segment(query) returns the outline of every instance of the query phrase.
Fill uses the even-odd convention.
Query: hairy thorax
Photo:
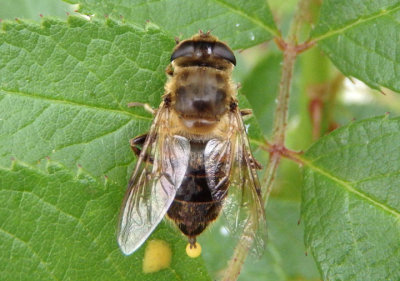
[[[182,126],[182,129],[196,134],[205,134],[220,129],[224,126],[224,116],[229,110],[229,106],[232,99],[236,95],[234,86],[230,79],[231,70],[222,70],[207,66],[186,66],[184,67],[175,67],[174,74],[167,86],[167,90],[171,96],[173,115],[175,115],[175,126]]]

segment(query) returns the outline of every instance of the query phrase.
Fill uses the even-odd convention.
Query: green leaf
[[[320,47],[331,59],[338,68],[347,76],[353,76],[363,81],[373,88],[387,87],[395,91],[400,92],[400,82],[398,78],[398,74],[400,70],[400,57],[396,54],[400,51],[399,37],[396,35],[400,33],[400,0],[379,0],[375,1],[353,0],[328,0],[323,2],[320,18],[313,35],[314,39],[317,40]]]
[[[145,246],[132,256],[126,257],[118,250],[115,234],[120,205],[126,188],[127,180],[133,168],[134,158],[128,143],[129,139],[148,130],[151,116],[139,108],[128,109],[127,103],[133,101],[146,102],[158,107],[165,80],[164,70],[169,61],[170,52],[174,45],[173,39],[158,29],[150,28],[145,30],[126,25],[118,25],[109,20],[101,23],[70,17],[67,22],[45,19],[41,26],[22,22],[3,22],[0,38],[0,210],[1,280],[127,280],[210,280],[201,259],[189,259],[185,252],[186,240],[172,228],[164,224],[150,237],[166,240],[171,246],[173,253],[171,268],[156,273],[143,275],[141,265]],[[9,170],[11,158],[18,159]]]
[[[151,116],[140,109],[128,109],[127,104],[132,101],[146,102],[158,107],[165,80],[164,70],[169,60],[170,52],[174,44],[173,40],[158,30],[153,29],[145,31],[127,26],[114,25],[110,20],[107,24],[91,23],[71,16],[68,24],[46,19],[41,26],[24,24],[4,23],[2,28],[6,31],[0,36],[0,100],[2,134],[0,138],[0,165],[9,166],[10,156],[31,163],[47,156],[54,160],[61,162],[70,169],[76,169],[77,163],[96,178],[101,178],[105,175],[122,186],[126,185],[127,174],[132,170],[133,156],[128,144],[129,139],[148,130]]]
[[[127,22],[144,25],[146,21],[150,21],[156,24],[173,36],[179,36],[182,40],[190,37],[201,29],[206,31],[210,30],[222,40],[227,42],[233,49],[246,48],[255,45],[270,39],[279,34],[275,26],[272,15],[266,1],[262,0],[251,1],[239,0],[230,1],[222,0],[207,0],[191,1],[169,0],[154,1],[138,0],[122,0],[118,1],[106,0],[101,2],[90,0],[67,0],[73,3],[79,3],[80,12],[86,14],[94,14],[98,17],[102,17],[106,15],[115,20],[121,20],[121,18]]]
[[[73,13],[73,6],[58,0],[34,0],[36,1],[28,0],[18,0],[8,1],[6,0],[1,3],[0,15],[0,19],[4,20],[9,19],[21,18],[26,19],[40,20],[40,15],[45,16],[56,16],[62,18],[67,18],[67,13]]]
[[[400,118],[390,119],[386,117],[380,117],[353,123],[339,129],[321,139],[308,150],[304,157],[305,175],[303,194],[302,214],[305,224],[305,243],[310,249],[317,263],[324,280],[400,280],[400,274],[400,188],[400,149],[399,144],[400,130]]]
[[[123,193],[120,187],[110,183],[100,182],[80,169],[75,175],[59,163],[46,161],[44,169],[15,161],[11,169],[0,168],[0,219],[2,223],[0,229],[0,261],[1,265],[0,276],[2,280],[82,280],[209,280],[201,259],[192,259],[186,256],[185,251],[186,242],[180,239],[181,235],[174,231],[164,224],[151,237],[161,239],[170,245],[173,253],[171,267],[152,274],[143,274],[142,269],[142,262],[145,245],[134,255],[127,257],[121,253],[116,242],[115,233],[119,210],[119,203],[122,199]]]

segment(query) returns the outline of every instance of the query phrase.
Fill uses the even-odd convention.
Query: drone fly
[[[261,167],[252,155],[242,116],[250,113],[249,110],[239,110],[237,98],[237,86],[232,81],[231,74],[236,62],[233,52],[228,46],[209,33],[201,32],[191,38],[178,43],[171,56],[171,62],[166,71],[168,79],[162,101],[158,109],[154,111],[154,119],[148,133],[137,137],[131,140],[131,146],[138,158],[137,164],[131,177],[121,209],[118,233],[118,242],[123,254],[130,255],[143,244],[165,215],[174,222],[183,234],[188,237],[188,248],[196,248],[196,239],[219,215],[222,209],[233,219],[232,230],[242,229],[250,219],[256,233],[257,228],[264,227],[265,217],[259,182],[256,170]]]

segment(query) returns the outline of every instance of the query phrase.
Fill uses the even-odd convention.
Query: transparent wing
[[[122,252],[127,255],[133,253],[136,249],[140,247],[160,222],[169,208],[182,181],[187,169],[190,152],[190,145],[188,140],[183,137],[170,135],[168,131],[169,109],[162,106],[158,110],[139,157],[134,171],[129,183],[121,209],[117,239]]]
[[[230,128],[227,139],[213,139],[208,142],[205,151],[205,161],[207,180],[214,200],[220,200],[225,197],[223,211],[227,221],[229,231],[233,234],[238,237],[246,230],[247,235],[251,235],[254,239],[257,252],[262,254],[264,247],[264,240],[266,240],[266,225],[264,207],[258,178],[256,169],[257,165],[252,155],[240,111],[230,113]],[[224,183],[229,180],[229,189]],[[225,196],[228,192],[229,196]]]
[[[231,174],[232,166],[234,160],[233,156],[231,139],[227,138],[228,139],[212,139],[208,141],[204,151],[205,167],[207,183],[209,188],[211,192],[212,199],[218,201],[223,200],[226,196],[228,192],[229,186],[229,179]]]

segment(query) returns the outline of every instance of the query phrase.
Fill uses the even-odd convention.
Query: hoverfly
[[[121,207],[118,235],[118,243],[123,253],[129,255],[141,246],[160,222],[165,215],[174,222],[183,234],[188,237],[190,248],[196,247],[196,237],[204,231],[210,223],[217,218],[222,209],[227,209],[230,217],[233,217],[233,229],[243,228],[247,220],[252,220],[256,227],[264,227],[265,219],[263,204],[256,169],[261,167],[252,155],[242,117],[250,112],[238,109],[237,86],[231,81],[231,74],[236,62],[235,56],[230,48],[208,32],[204,33],[200,33],[177,44],[171,56],[171,62],[166,71],[168,77],[162,102],[157,110],[149,132],[131,140],[131,146],[138,159]]]

